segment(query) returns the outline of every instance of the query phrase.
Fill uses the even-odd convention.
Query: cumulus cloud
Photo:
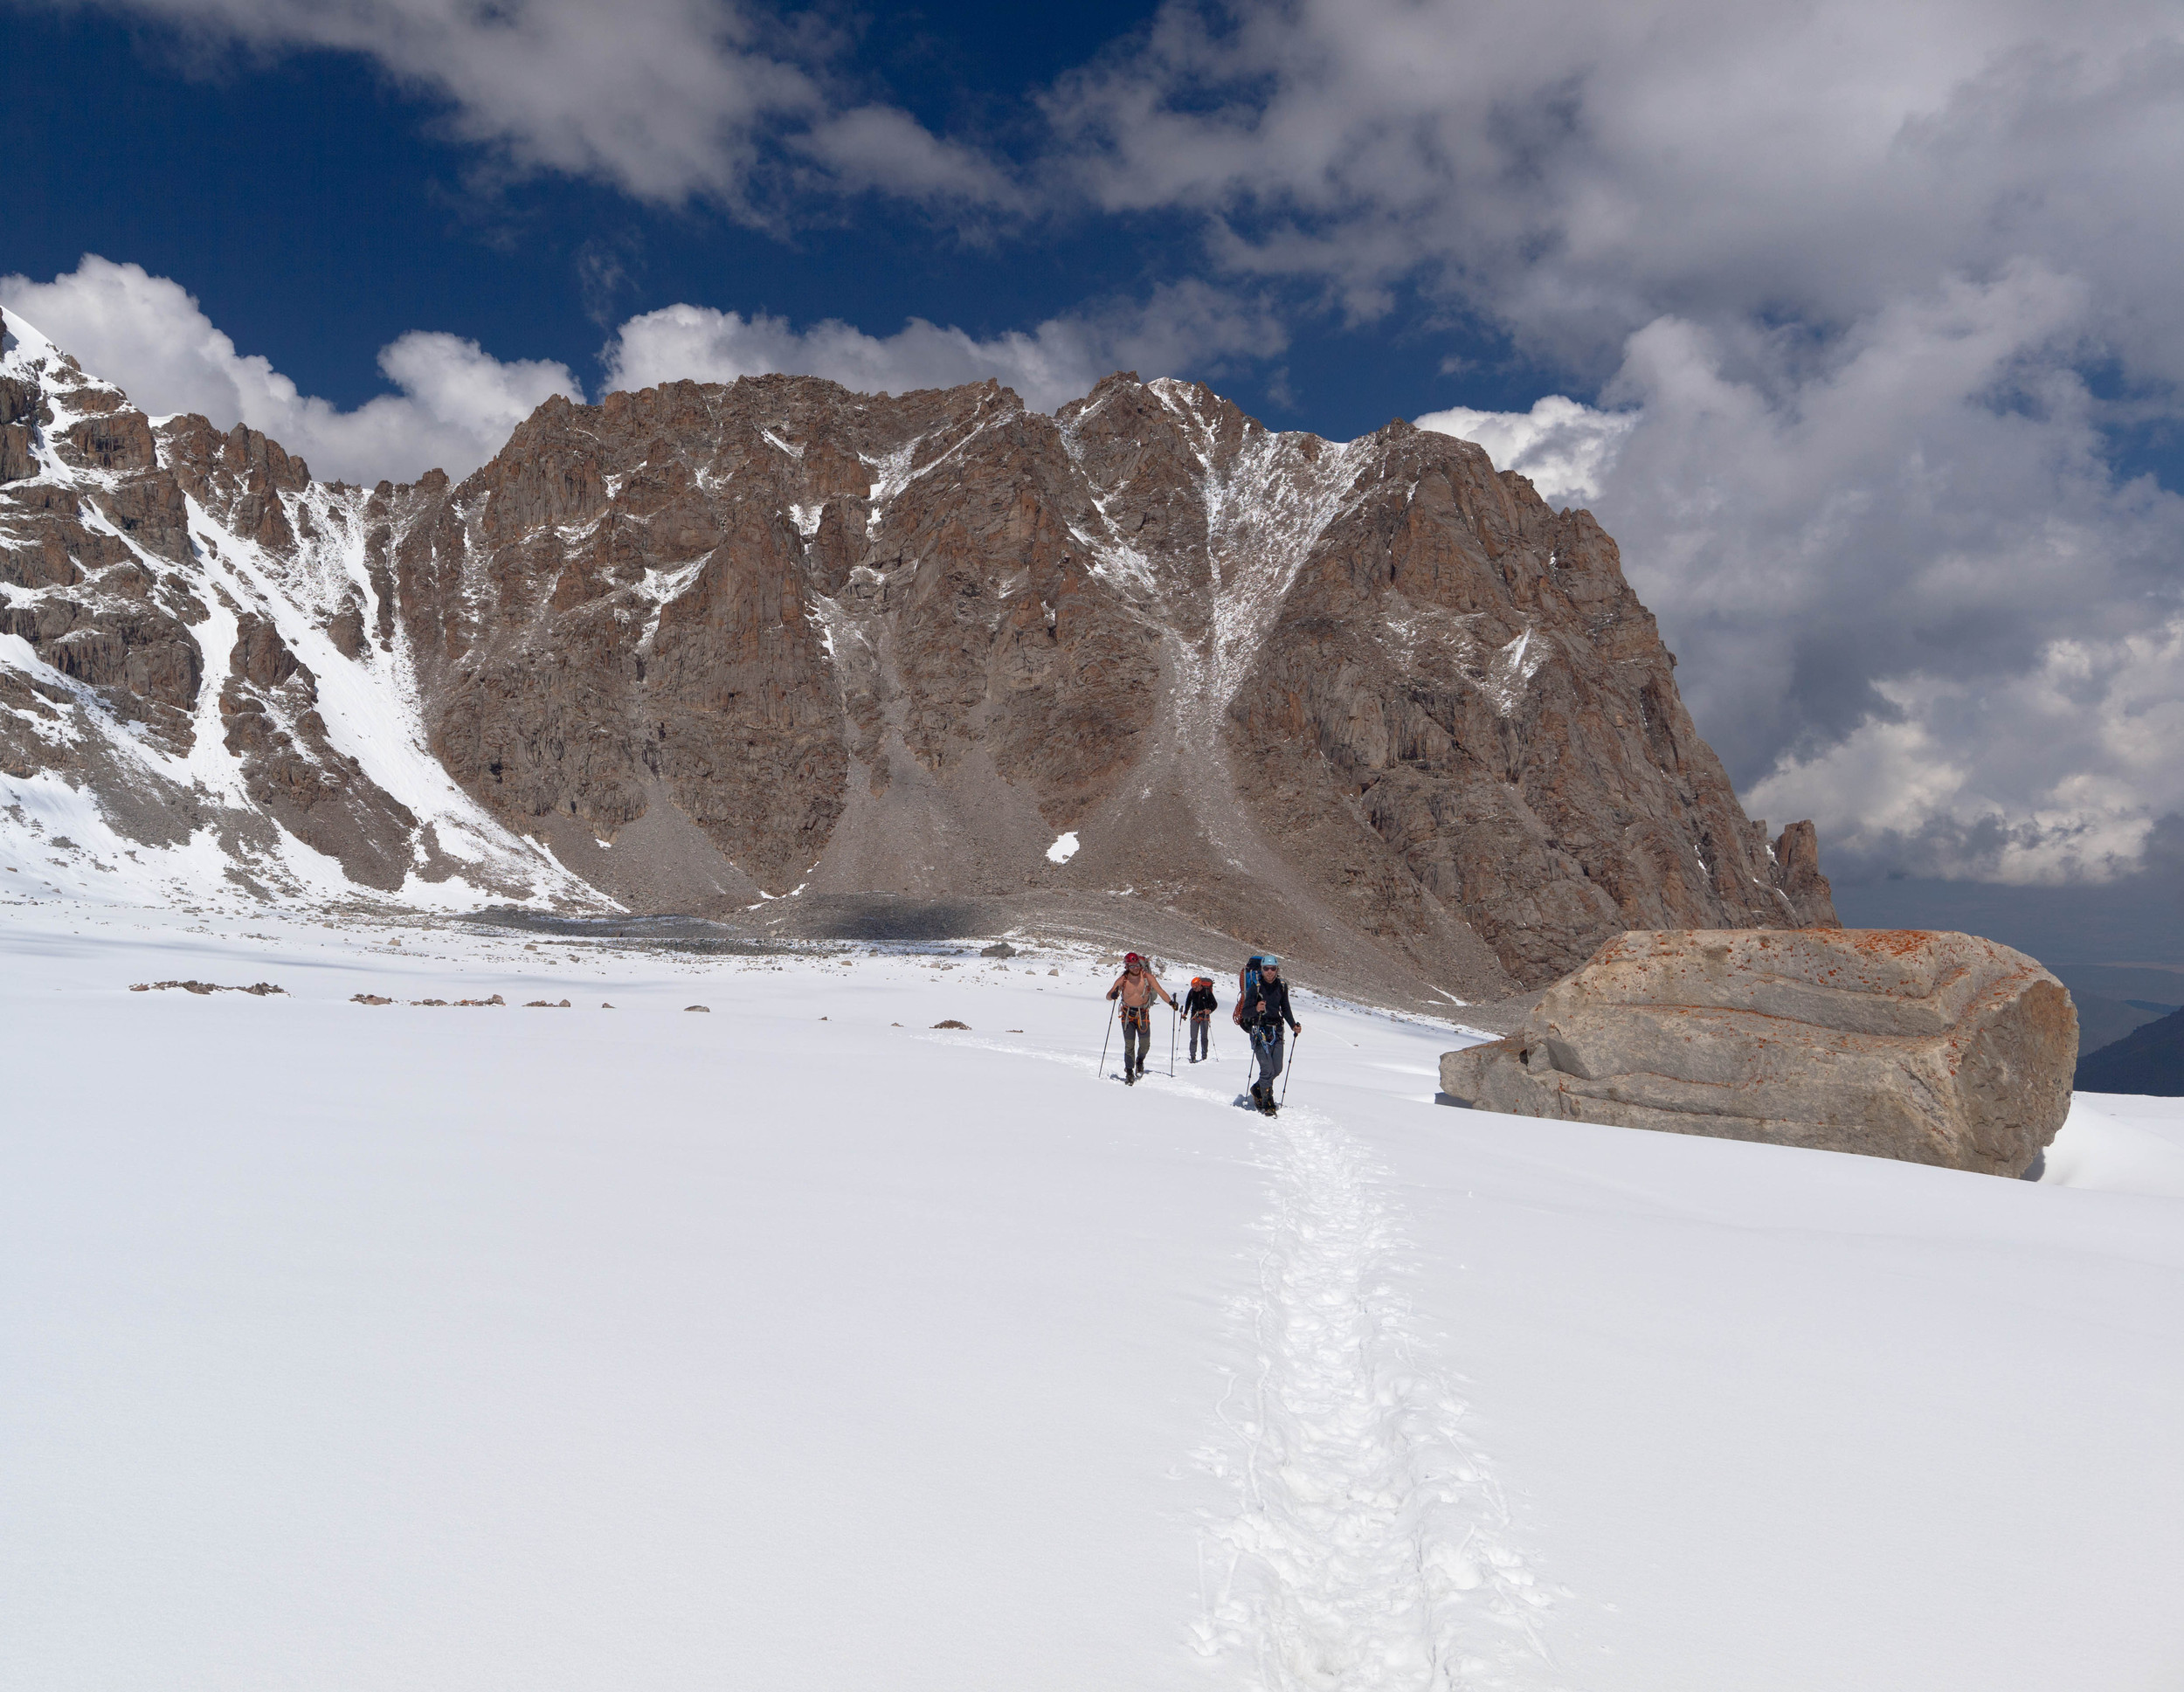
[[[2184,44],[2174,9],[2155,0],[1945,0],[1910,9],[1869,0],[1821,0],[1791,11],[1717,0],[1614,5],[1576,0],[1492,8],[1462,0],[1309,0],[1278,7],[1171,0],[1143,44],[1064,81],[1048,104],[1087,191],[1113,208],[1186,207],[1207,213],[1218,257],[1235,267],[1324,279],[1369,314],[1407,277],[1486,308],[1538,349],[1604,375],[1622,337],[1667,310],[1704,322],[1763,314],[1838,327],[1949,272],[1978,275],[2028,254],[2071,260],[2098,283],[2095,304],[2106,332],[2137,357],[2184,376],[2184,328],[2167,298],[2184,246],[2184,223],[2148,210],[2174,204],[2171,164],[2184,138]]]
[[[670,204],[699,197],[754,218],[753,180],[775,142],[803,137],[801,149],[841,187],[878,189],[916,199],[1002,204],[1015,196],[1002,171],[966,148],[936,139],[900,110],[861,103],[840,111],[826,72],[823,35],[784,30],[767,10],[714,0],[506,0],[488,5],[453,0],[87,0],[178,29],[202,56],[324,50],[367,58],[397,85],[443,105],[448,131],[516,167],[605,181],[639,199]]]
[[[1413,418],[1415,426],[1473,441],[1485,448],[1497,468],[1516,471],[1530,478],[1544,499],[1555,505],[1586,505],[1600,498],[1605,473],[1615,459],[1640,414],[1598,410],[1559,394],[1542,397],[1527,412],[1494,412],[1457,406]]]
[[[303,457],[319,477],[369,483],[385,476],[407,480],[436,466],[460,478],[493,455],[516,424],[554,392],[582,399],[582,389],[566,368],[552,362],[496,360],[473,342],[448,334],[411,331],[381,350],[379,367],[398,390],[345,411],[320,397],[306,396],[262,356],[241,354],[179,283],[88,254],[76,270],[40,284],[21,275],[0,276],[0,306],[25,318],[89,369],[121,385],[137,404],[156,415],[197,411],[225,429],[238,421],[266,432]]]
[[[1158,288],[1144,303],[1116,304],[985,338],[918,319],[882,337],[831,319],[798,329],[784,318],[680,304],[625,321],[603,354],[608,389],[635,389],[676,378],[725,382],[744,376],[779,371],[821,376],[862,392],[898,392],[994,379],[1013,389],[1034,410],[1051,410],[1087,392],[1102,376],[1121,368],[1217,374],[1228,359],[1272,356],[1286,344],[1280,322],[1268,309],[1198,283]]]

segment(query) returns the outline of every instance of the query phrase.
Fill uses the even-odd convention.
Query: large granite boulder
[[[1551,988],[1513,1036],[1442,1056],[1443,1094],[1476,1108],[1853,1152],[2009,1177],[2022,1173],[2055,1135],[2069,1109],[2077,1032],[2075,1007],[2063,985],[2030,957],[1993,942],[1959,933],[1818,929],[1783,932],[1631,931],[1603,945],[1586,965]]]

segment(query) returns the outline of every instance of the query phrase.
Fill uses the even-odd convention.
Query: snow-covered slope
[[[197,418],[149,419],[18,316],[0,332],[0,847],[77,895],[138,903],[377,902],[451,909],[496,898],[605,904],[538,846],[501,825],[460,789],[429,749],[409,646],[393,638],[389,585],[367,569],[365,493],[315,481],[276,445],[242,428],[221,438]]]
[[[0,1017],[10,1091],[0,1132],[0,1562],[9,1683],[43,1689],[1588,1689],[1588,1692],[2167,1687],[2184,1667],[2173,1586],[2184,1558],[2184,1199],[2158,1149],[2184,1138],[2174,1105],[2087,1100],[2050,1152],[2049,1186],[1821,1153],[1469,1113],[1433,1103],[1436,1058],[1454,1032],[1307,998],[1289,1108],[1275,1122],[1235,1108],[1241,1053],[1222,1024],[1215,1063],[1126,1089],[1099,1074],[1106,971],[1087,955],[837,950],[741,956],[434,920],[196,920],[46,899],[0,904]],[[282,986],[281,997],[128,989],[170,979]]]

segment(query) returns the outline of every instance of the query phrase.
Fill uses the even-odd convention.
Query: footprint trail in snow
[[[1257,1290],[1236,1311],[1258,1353],[1256,1379],[1233,1378],[1220,1412],[1228,1438],[1200,1461],[1241,1494],[1234,1518],[1207,1524],[1202,1552],[1204,1607],[1192,1636],[1203,1654],[1245,1659],[1267,1692],[1454,1692],[1455,1689],[1538,1685],[1550,1670],[1539,1629],[1549,1599],[1532,1571],[1502,1537],[1510,1519],[1498,1486],[1460,1426],[1466,1408],[1436,1366],[1399,1283],[1407,1247],[1400,1206],[1361,1146],[1337,1124],[1312,1109],[1293,1108],[1263,1124],[1274,1192]]]
[[[1203,1524],[1200,1613],[1189,1629],[1192,1646],[1205,1656],[1243,1661],[1258,1692],[1465,1692],[1492,1688],[1538,1692],[1558,1683],[1541,1629],[1552,1600],[1536,1572],[1506,1539],[1510,1516],[1489,1466],[1460,1426],[1468,1409],[1441,1368],[1401,1288],[1411,1251],[1400,1205],[1363,1145],[1321,1111],[1293,1103],[1272,1119],[1247,1115],[1260,1132],[1274,1208],[1263,1223],[1257,1288],[1232,1313],[1257,1358],[1251,1377],[1233,1377],[1218,1408],[1225,1440],[1198,1454],[1202,1467],[1237,1489],[1235,1513]],[[961,1043],[1100,1073],[1094,1059],[984,1039]],[[1248,1109],[1244,1095],[1163,1076],[1161,1090]]]

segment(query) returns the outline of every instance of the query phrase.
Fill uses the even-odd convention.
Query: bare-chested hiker
[[[1120,1000],[1120,1015],[1124,1036],[1125,1081],[1131,1085],[1144,1072],[1146,1054],[1150,1046],[1150,1008],[1156,997],[1173,1008],[1175,1002],[1139,954],[1127,953],[1124,970],[1108,991],[1106,998]]]

